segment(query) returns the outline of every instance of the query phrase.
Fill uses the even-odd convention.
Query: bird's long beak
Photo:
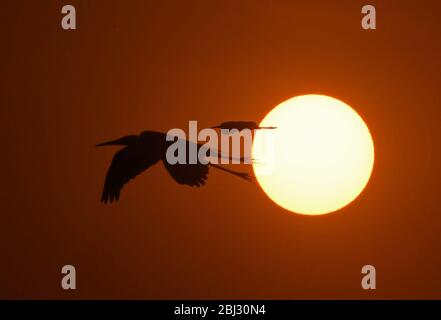
[[[118,145],[118,144],[114,142],[116,141],[108,141],[110,142],[105,142],[97,144],[96,143],[96,147],[106,146],[113,145]]]
[[[105,142],[97,144],[96,146],[98,147],[105,146],[118,145],[122,145],[126,146],[131,144],[137,140],[137,136],[135,135],[130,135],[114,140]]]

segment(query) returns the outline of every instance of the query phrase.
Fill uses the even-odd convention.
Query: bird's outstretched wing
[[[165,167],[175,181],[181,184],[186,184],[190,186],[194,186],[198,187],[205,184],[206,179],[207,181],[209,168],[208,165],[200,164],[201,163],[193,164],[178,164],[170,165],[167,161],[163,161]]]
[[[125,147],[116,153],[114,156],[105,180],[101,201],[105,203],[116,201],[119,199],[121,188],[129,181],[153,165],[160,160],[159,156],[155,155],[155,153],[141,152],[130,147]]]

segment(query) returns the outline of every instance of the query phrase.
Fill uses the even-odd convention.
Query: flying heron
[[[245,173],[236,172],[210,162],[202,163],[198,159],[196,164],[189,164],[188,161],[184,164],[169,164],[166,158],[167,149],[174,141],[167,141],[167,134],[153,131],[145,131],[138,135],[130,135],[111,141],[98,144],[97,146],[126,146],[116,152],[107,173],[101,199],[103,203],[111,202],[119,200],[120,192],[124,185],[141,173],[160,161],[162,161],[166,169],[175,181],[180,184],[198,187],[204,185],[208,177],[209,166],[222,170],[246,180],[251,181],[253,177]],[[198,152],[202,148],[207,148],[205,154],[216,155],[219,157],[225,157],[217,151],[200,144],[196,144],[196,148]],[[189,150],[189,146],[192,142],[184,140],[187,150]]]

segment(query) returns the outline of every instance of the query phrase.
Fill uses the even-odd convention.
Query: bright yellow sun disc
[[[268,196],[276,203],[282,207],[293,212],[311,215],[318,215],[335,211],[349,204],[362,192],[370,177],[374,162],[374,148],[372,138],[368,129],[362,118],[348,105],[334,98],[322,95],[303,95],[288,100],[275,107],[260,123],[260,127],[278,127],[274,129],[258,130],[254,139],[252,153],[255,160],[253,166],[258,182]]]

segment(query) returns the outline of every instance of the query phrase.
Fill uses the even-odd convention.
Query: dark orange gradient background
[[[441,274],[440,149],[441,51],[439,14],[441,7],[438,1],[376,1],[378,30],[366,31],[360,27],[362,1],[229,1],[4,1],[1,11],[1,155],[0,298],[52,298],[221,299],[250,298],[287,299],[310,298],[441,298]],[[376,155],[375,169],[367,187],[356,201],[332,215],[310,217],[292,214],[272,203],[259,187],[212,169],[206,188],[194,189],[176,184],[159,164],[136,179],[123,190],[121,201],[115,205],[102,205],[99,200],[105,174],[115,149],[95,149],[95,143],[148,129],[165,131],[177,127],[187,128],[188,120],[198,120],[201,128],[229,120],[260,120],[278,103],[306,92],[330,95],[352,105],[368,124],[374,139]],[[73,4],[77,10],[77,31],[63,31],[60,26],[62,5]],[[77,269],[77,291],[61,290],[61,266],[72,263]],[[361,267],[369,263],[377,268],[377,291],[361,290]]]

